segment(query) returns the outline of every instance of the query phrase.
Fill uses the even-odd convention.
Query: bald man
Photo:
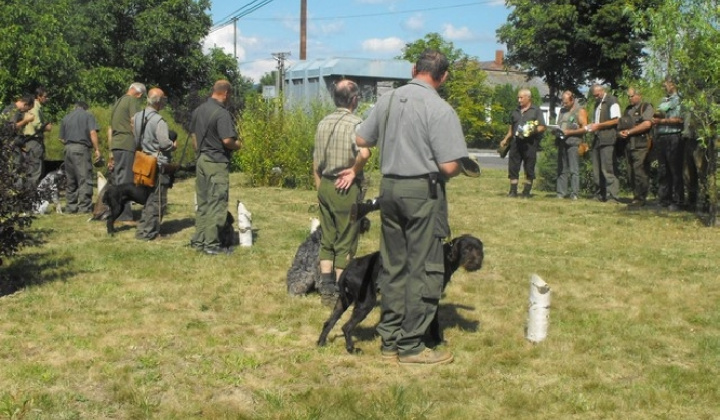
[[[160,227],[162,211],[166,206],[167,189],[170,183],[169,174],[164,173],[163,169],[171,160],[171,152],[177,148],[176,142],[170,139],[168,126],[165,120],[159,113],[165,106],[167,101],[164,92],[158,88],[153,88],[148,92],[147,101],[147,107],[142,111],[135,114],[133,118],[133,133],[135,138],[140,139],[140,147],[144,153],[157,157],[159,169],[154,187],[148,187],[152,190],[143,209],[140,221],[138,223],[136,234],[136,239],[150,241],[160,237]]]
[[[320,291],[322,303],[327,306],[334,306],[337,295],[336,284],[343,270],[356,251],[358,240],[358,223],[351,223],[350,212],[352,205],[361,201],[361,185],[364,166],[370,156],[370,151],[366,148],[355,146],[355,129],[362,119],[352,113],[358,105],[359,89],[356,83],[350,80],[341,80],[336,84],[333,94],[336,110],[321,120],[317,127],[313,160],[313,171],[320,209],[320,221],[323,233],[319,255],[321,278]]]

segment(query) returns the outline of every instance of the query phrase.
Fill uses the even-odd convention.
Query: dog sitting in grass
[[[322,227],[320,225],[310,233],[303,243],[299,246],[290,269],[288,270],[286,280],[288,293],[292,296],[299,296],[307,294],[319,288],[320,282],[319,254],[322,236]],[[365,234],[370,228],[370,220],[363,216],[356,222],[360,224],[358,234]]]
[[[378,289],[377,279],[382,267],[382,260],[379,251],[371,254],[353,259],[344,270],[339,280],[340,295],[329,318],[324,324],[317,345],[323,347],[326,343],[328,334],[349,306],[355,304],[350,320],[342,326],[347,351],[352,354],[361,351],[354,347],[351,333],[358,324],[363,321],[376,305]],[[448,242],[443,245],[444,259],[444,271],[443,292],[449,282],[453,273],[461,266],[469,273],[481,269],[484,258],[483,244],[481,240],[471,235],[466,234],[458,237]],[[437,311],[426,334],[429,343],[436,345],[443,342]]]

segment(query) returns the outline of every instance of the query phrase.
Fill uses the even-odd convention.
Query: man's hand
[[[114,157],[111,155],[108,160],[107,163],[107,167],[109,171],[112,171],[114,168]]]
[[[345,191],[349,189],[353,182],[356,176],[355,171],[351,168],[347,168],[349,169],[342,170],[338,175],[334,185],[336,189]]]

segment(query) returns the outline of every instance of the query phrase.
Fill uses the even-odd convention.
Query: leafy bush
[[[312,173],[313,151],[315,130],[319,121],[334,109],[320,102],[312,103],[308,109],[300,108],[282,109],[283,98],[267,101],[258,95],[247,100],[245,109],[239,121],[238,133],[243,142],[243,148],[233,156],[232,168],[246,173],[252,186],[278,186],[283,187],[314,188],[314,181]]]
[[[12,143],[12,137],[5,136],[0,138],[0,265],[2,265],[2,257],[11,257],[24,245],[28,242],[29,237],[22,231],[31,225],[33,219],[32,212],[33,206],[39,199],[35,188],[27,182],[27,177],[23,168],[18,168],[13,156]]]

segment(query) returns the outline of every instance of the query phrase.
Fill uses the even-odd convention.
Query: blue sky
[[[444,1],[418,0],[307,0],[308,27],[307,32],[307,59],[342,57],[383,59],[398,56],[405,44],[423,38],[426,33],[436,32],[469,55],[484,61],[493,60],[497,49],[506,49],[496,41],[495,31],[506,21],[509,11],[502,0],[448,0]],[[237,19],[237,42],[234,48],[234,25],[215,26],[205,41],[206,49],[216,45],[232,55],[236,48],[241,73],[257,82],[261,76],[278,66],[271,53],[290,52],[286,65],[299,61],[300,27],[300,0],[212,0],[211,13],[214,25],[221,24],[252,8],[257,9]]]

